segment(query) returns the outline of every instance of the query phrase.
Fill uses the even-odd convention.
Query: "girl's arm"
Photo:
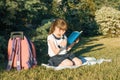
[[[48,44],[49,43],[52,50],[57,56],[58,52],[59,54],[60,48],[56,47],[54,41],[50,40],[48,40]]]
[[[66,50],[69,51],[70,51],[73,46],[80,41],[79,40],[78,38],[77,40],[70,45],[68,46]]]
[[[60,51],[64,49],[66,49],[67,42],[67,38],[65,37],[63,37],[61,43],[57,44],[58,46],[55,45],[55,41],[53,39],[49,39],[48,42],[52,50],[56,55],[59,54]]]

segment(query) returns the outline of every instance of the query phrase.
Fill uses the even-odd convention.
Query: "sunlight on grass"
[[[47,69],[44,67],[39,65],[35,68],[28,70],[17,71],[15,70],[7,71],[2,68],[0,68],[0,80],[119,80],[120,78],[120,38],[104,38],[100,36],[101,37],[84,38],[80,42],[77,46],[75,46],[73,50],[70,52],[72,52],[79,56],[85,56],[94,57],[98,59],[100,58],[111,59],[112,59],[112,62],[108,63],[109,62],[103,62],[102,64],[98,64],[90,66],[82,66],[78,68],[74,69],[67,69],[56,71],[55,71],[52,69]]]

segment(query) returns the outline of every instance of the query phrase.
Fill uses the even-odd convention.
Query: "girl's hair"
[[[53,22],[51,25],[50,29],[49,34],[52,34],[54,32],[55,28],[56,27],[57,27],[63,30],[67,30],[67,24],[65,20],[61,19],[57,19],[54,21]]]

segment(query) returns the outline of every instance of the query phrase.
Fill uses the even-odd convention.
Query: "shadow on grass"
[[[88,46],[77,52],[76,51],[76,56],[79,56],[88,52],[99,50],[104,48],[99,48],[92,50],[94,48],[99,46],[103,46],[103,44],[98,44],[94,45]]]
[[[94,42],[94,41],[98,41],[100,39],[94,38],[96,39],[92,38],[85,38],[83,39],[74,47],[72,51],[76,50],[76,49],[80,48],[81,49],[76,52],[75,53],[76,56],[80,56],[80,55],[88,53],[88,52],[100,50],[104,48],[104,45],[103,47],[104,44],[99,44]]]

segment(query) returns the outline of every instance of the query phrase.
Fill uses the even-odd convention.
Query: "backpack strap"
[[[17,70],[21,70],[21,59],[20,61],[21,55],[20,57],[21,53],[20,55],[21,51],[21,39],[19,38],[17,38],[17,48],[16,52],[17,64]]]
[[[30,57],[29,58],[29,62],[28,63],[29,67],[32,67],[33,65],[37,65],[36,57],[33,52],[33,47],[31,46],[33,46],[31,41],[27,38],[28,44],[29,55]]]
[[[12,67],[13,62],[15,54],[16,49],[15,51],[16,47],[15,49],[16,43],[16,39],[13,39],[12,44],[12,49],[10,53],[10,56],[8,60],[7,70],[9,71]]]

